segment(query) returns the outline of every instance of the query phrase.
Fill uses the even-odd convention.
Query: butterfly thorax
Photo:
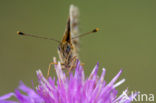
[[[71,67],[71,64],[74,56],[73,53],[73,49],[74,49],[71,43],[70,43],[66,41],[61,43],[60,43],[58,47],[58,51],[59,57],[61,61],[63,68],[67,68],[67,69]]]

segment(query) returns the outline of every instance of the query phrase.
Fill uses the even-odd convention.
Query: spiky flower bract
[[[118,93],[116,89],[116,87],[123,83],[126,79],[123,79],[116,83],[117,80],[122,72],[122,70],[121,69],[114,78],[107,84],[104,78],[106,71],[103,67],[102,71],[101,76],[98,76],[97,72],[99,67],[98,62],[97,64],[94,68],[89,77],[85,78],[85,76],[83,68],[80,64],[80,62],[78,61],[75,68],[75,73],[71,72],[70,72],[68,76],[62,71],[60,62],[54,66],[56,71],[57,77],[57,78],[56,82],[54,77],[53,80],[50,76],[47,80],[39,69],[37,72],[38,81],[38,85],[35,89],[35,90],[28,87],[21,82],[20,83],[19,87],[16,89],[14,93],[10,93],[0,97],[0,103],[50,103],[130,103],[133,99],[132,95],[127,97],[129,98],[125,98],[125,94],[121,94],[121,95],[117,97]],[[15,101],[7,100],[12,96],[16,97],[18,101]],[[21,91],[27,93],[22,95]],[[125,90],[124,93],[127,93],[127,90]],[[53,61],[56,62],[56,60]]]

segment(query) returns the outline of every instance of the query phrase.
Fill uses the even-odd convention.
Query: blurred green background
[[[80,31],[81,33],[89,31],[99,26],[100,30],[98,33],[90,35],[80,39],[80,58],[85,64],[85,72],[88,76],[97,62],[101,63],[100,64],[99,75],[101,72],[103,67],[105,67],[107,71],[106,74],[106,81],[109,82],[116,74],[122,67],[123,73],[119,79],[126,78],[126,82],[117,89],[122,90],[128,87],[130,91],[131,90],[136,90],[146,94],[153,93],[154,95],[156,88],[156,84],[155,80],[156,76],[156,1],[154,0],[91,0],[45,0],[47,1],[39,0],[1,0],[0,3],[0,95],[13,91],[17,87],[20,80],[32,88],[31,80],[36,80],[36,76],[35,71],[41,69],[46,76],[48,65],[55,55],[58,59],[57,48],[58,44],[52,41],[37,39],[35,38],[18,36],[16,33],[17,30],[23,31],[27,33],[37,34],[41,34],[47,37],[52,37],[61,40],[63,35],[67,20],[69,12],[69,7],[71,3],[79,7],[80,11]],[[52,76],[56,73],[51,73]]]

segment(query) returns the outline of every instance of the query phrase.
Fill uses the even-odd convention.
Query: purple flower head
[[[117,87],[125,81],[125,79],[123,79],[118,82],[116,82],[122,72],[122,70],[121,69],[114,78],[107,84],[106,83],[104,79],[104,78],[106,71],[103,67],[102,72],[100,77],[97,73],[98,69],[98,62],[97,64],[94,68],[89,77],[85,78],[85,76],[83,68],[80,64],[79,60],[76,65],[75,72],[76,73],[70,72],[68,76],[62,70],[60,62],[54,66],[57,75],[57,79],[56,82],[54,77],[53,80],[50,76],[47,80],[39,69],[37,72],[38,81],[38,85],[35,89],[35,90],[28,87],[21,82],[20,83],[19,87],[16,89],[14,93],[10,93],[0,97],[0,103],[50,103],[129,103],[133,100],[133,96],[127,96],[127,90],[125,90],[120,96],[115,88]],[[12,96],[16,97],[18,101],[7,100]],[[20,91],[22,91],[26,93],[26,95],[21,93]],[[55,58],[54,60],[55,64],[57,62]],[[116,96],[119,95],[118,97]]]

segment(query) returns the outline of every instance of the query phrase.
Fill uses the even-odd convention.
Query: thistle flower
[[[55,78],[52,79],[50,76],[47,80],[39,69],[37,72],[38,81],[38,85],[35,89],[35,90],[28,87],[21,82],[20,83],[19,87],[16,89],[14,93],[10,93],[0,97],[0,103],[50,103],[129,103],[133,100],[133,96],[127,96],[130,98],[125,98],[125,94],[121,94],[121,95],[117,97],[118,91],[117,93],[116,87],[117,87],[122,84],[125,80],[125,79],[120,80],[119,82],[115,83],[119,77],[122,72],[122,70],[121,69],[114,78],[107,84],[104,78],[106,70],[103,67],[102,72],[100,77],[97,73],[98,71],[99,64],[96,65],[88,78],[85,78],[83,67],[81,66],[79,61],[77,61],[77,64],[75,69],[75,73],[70,72],[68,77],[63,71],[62,71],[60,62],[57,62],[59,63],[55,65],[55,68],[57,76],[57,80],[55,83]],[[16,97],[18,101],[7,100],[12,96]],[[26,95],[21,93],[21,91],[26,93]],[[127,93],[127,90],[125,90],[124,93]],[[56,59],[54,59],[54,62],[56,62]]]

